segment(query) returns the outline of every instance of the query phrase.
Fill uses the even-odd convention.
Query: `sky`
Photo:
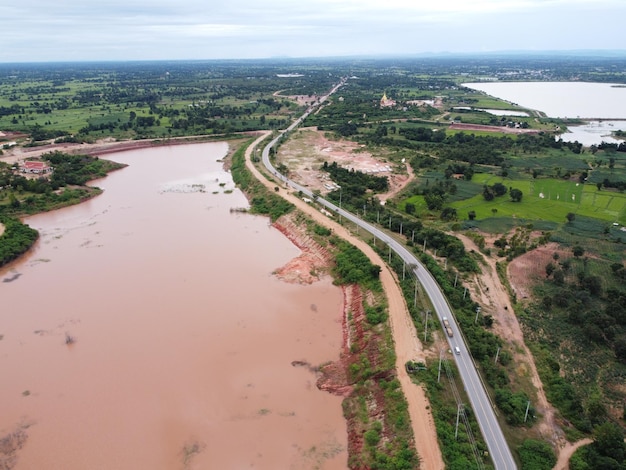
[[[0,9],[0,62],[41,62],[58,61],[232,59],[288,57],[335,57],[361,55],[407,55],[429,53],[479,53],[501,51],[626,50],[626,36],[621,27],[626,11],[626,0],[56,0],[13,0]]]

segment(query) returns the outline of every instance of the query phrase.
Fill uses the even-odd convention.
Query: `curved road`
[[[496,469],[501,470],[513,470],[517,467],[497,420],[486,391],[476,370],[474,362],[464,341],[460,330],[447,301],[431,273],[423,266],[417,258],[400,243],[378,228],[362,220],[353,214],[320,197],[316,197],[309,189],[290,180],[276,170],[270,161],[269,155],[270,151],[284,135],[299,126],[316,108],[345,83],[345,78],[323,97],[277,137],[265,146],[262,152],[262,162],[269,172],[295,190],[312,199],[334,213],[338,214],[354,223],[388,245],[411,269],[424,288],[432,303],[441,324],[443,325],[443,317],[447,317],[453,332],[453,338],[446,335],[451,351],[459,348],[460,354],[453,354],[467,394]]]

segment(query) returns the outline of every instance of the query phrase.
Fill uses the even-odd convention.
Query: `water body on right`
[[[569,131],[561,136],[564,141],[577,141],[587,146],[604,142],[620,142],[610,134],[618,130],[626,130],[626,86],[622,84],[578,82],[484,82],[479,83],[464,83],[466,87],[484,92],[490,95],[530,109],[541,111],[549,117],[562,118],[580,118],[588,121],[585,125],[569,127]]]

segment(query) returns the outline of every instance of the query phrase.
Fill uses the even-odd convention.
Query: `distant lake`
[[[575,82],[486,82],[484,83],[465,83],[466,87],[484,92],[489,95],[499,98],[526,108],[543,112],[549,117],[587,119],[591,121],[588,126],[574,126],[569,129],[573,132],[562,135],[563,140],[570,141],[577,140],[585,145],[599,144],[603,141],[608,142],[617,142],[609,134],[617,129],[626,130],[626,121],[615,121],[608,124],[598,120],[626,119],[626,85],[618,84]]]

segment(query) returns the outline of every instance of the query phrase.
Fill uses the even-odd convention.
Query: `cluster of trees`
[[[570,468],[573,470],[590,470],[594,469],[613,470],[623,470],[626,466],[626,443],[623,441],[625,436],[624,431],[618,424],[608,421],[595,427],[593,431],[593,443],[580,449],[570,461]]]
[[[39,235],[37,231],[24,224],[18,219],[11,217],[0,215],[0,224],[4,225],[5,230],[0,239],[0,267],[16,259],[30,248],[38,238]]]
[[[97,188],[83,188],[87,182],[105,176],[108,172],[125,166],[111,161],[85,155],[69,155],[58,151],[42,155],[42,159],[48,161],[55,170],[49,178],[43,177],[32,179],[14,173],[8,165],[1,165],[0,170],[0,185],[5,191],[9,191],[8,204],[0,205],[0,213],[9,214],[30,214],[78,202],[92,194],[97,193]],[[81,186],[81,188],[67,188],[67,185]],[[65,188],[60,192],[56,192],[60,188]]]
[[[603,142],[595,147],[599,150],[610,150],[620,152],[626,152],[626,141],[623,141],[619,143],[608,143],[603,141]]]
[[[89,181],[106,176],[107,173],[113,170],[118,169],[124,166],[113,162],[86,155],[71,155],[58,151],[42,155],[42,159],[47,160],[54,169],[50,180],[50,184],[53,190],[68,185],[74,185],[83,186]]]
[[[470,181],[474,174],[474,168],[470,165],[465,165],[457,163],[452,163],[447,166],[444,172],[445,179],[450,179],[453,175],[457,174],[458,175],[462,174],[465,180]]]
[[[602,183],[602,186],[606,188],[614,188],[621,192],[625,191],[626,189],[626,181],[611,181],[607,178],[605,178]]]
[[[457,187],[452,180],[438,181],[431,185],[427,180],[426,184],[419,188],[418,187],[417,193],[423,195],[428,209],[434,211],[442,209],[447,199],[448,195],[454,195],[457,191]]]
[[[484,185],[482,195],[486,201],[491,201],[495,198],[505,195],[508,191],[510,197],[513,202],[521,202],[523,195],[522,191],[516,188],[511,187],[507,189],[505,185],[501,183],[496,183],[493,185]]]
[[[377,176],[365,173],[357,170],[342,168],[335,162],[329,164],[325,161],[321,168],[329,174],[332,180],[342,188],[334,191],[329,196],[336,200],[341,199],[342,204],[357,208],[361,208],[365,205],[373,204],[372,198],[370,193],[379,193],[388,190],[389,186],[388,178],[384,176]]]
[[[576,259],[570,258],[558,261],[559,257],[555,254],[554,261],[546,265],[546,274],[549,280],[547,285],[542,290],[541,309],[557,322],[565,320],[569,333],[577,337],[581,348],[591,351],[604,351],[603,356],[609,351],[609,357],[613,357],[626,365],[626,292],[621,286],[623,265],[617,262],[612,266],[614,275],[613,286],[603,290],[603,281],[599,276],[589,273],[588,258]],[[583,406],[583,395],[573,386],[571,377],[565,377],[560,372],[560,366],[555,360],[543,358],[545,365],[542,375],[548,397],[575,426],[585,432],[590,432],[593,426],[604,423],[609,417],[605,402],[602,396],[589,395]],[[575,258],[580,258],[585,253],[580,246],[576,246],[574,252]]]
[[[531,242],[530,234],[533,229],[533,224],[529,224],[525,226],[517,227],[510,236],[503,235],[493,242],[494,246],[498,249],[497,255],[501,257],[506,257],[509,261],[516,257],[536,248],[538,246],[543,245],[549,242],[552,236],[552,232],[542,232],[541,236]]]
[[[333,269],[333,273],[335,280],[338,284],[361,284],[372,290],[379,290],[379,285],[378,283],[381,267],[377,265],[372,264],[364,253],[352,245],[338,238],[334,237],[332,241],[337,248],[337,252],[335,256],[335,264]],[[380,320],[373,323],[379,323],[383,320],[372,313],[372,318],[376,317]]]

